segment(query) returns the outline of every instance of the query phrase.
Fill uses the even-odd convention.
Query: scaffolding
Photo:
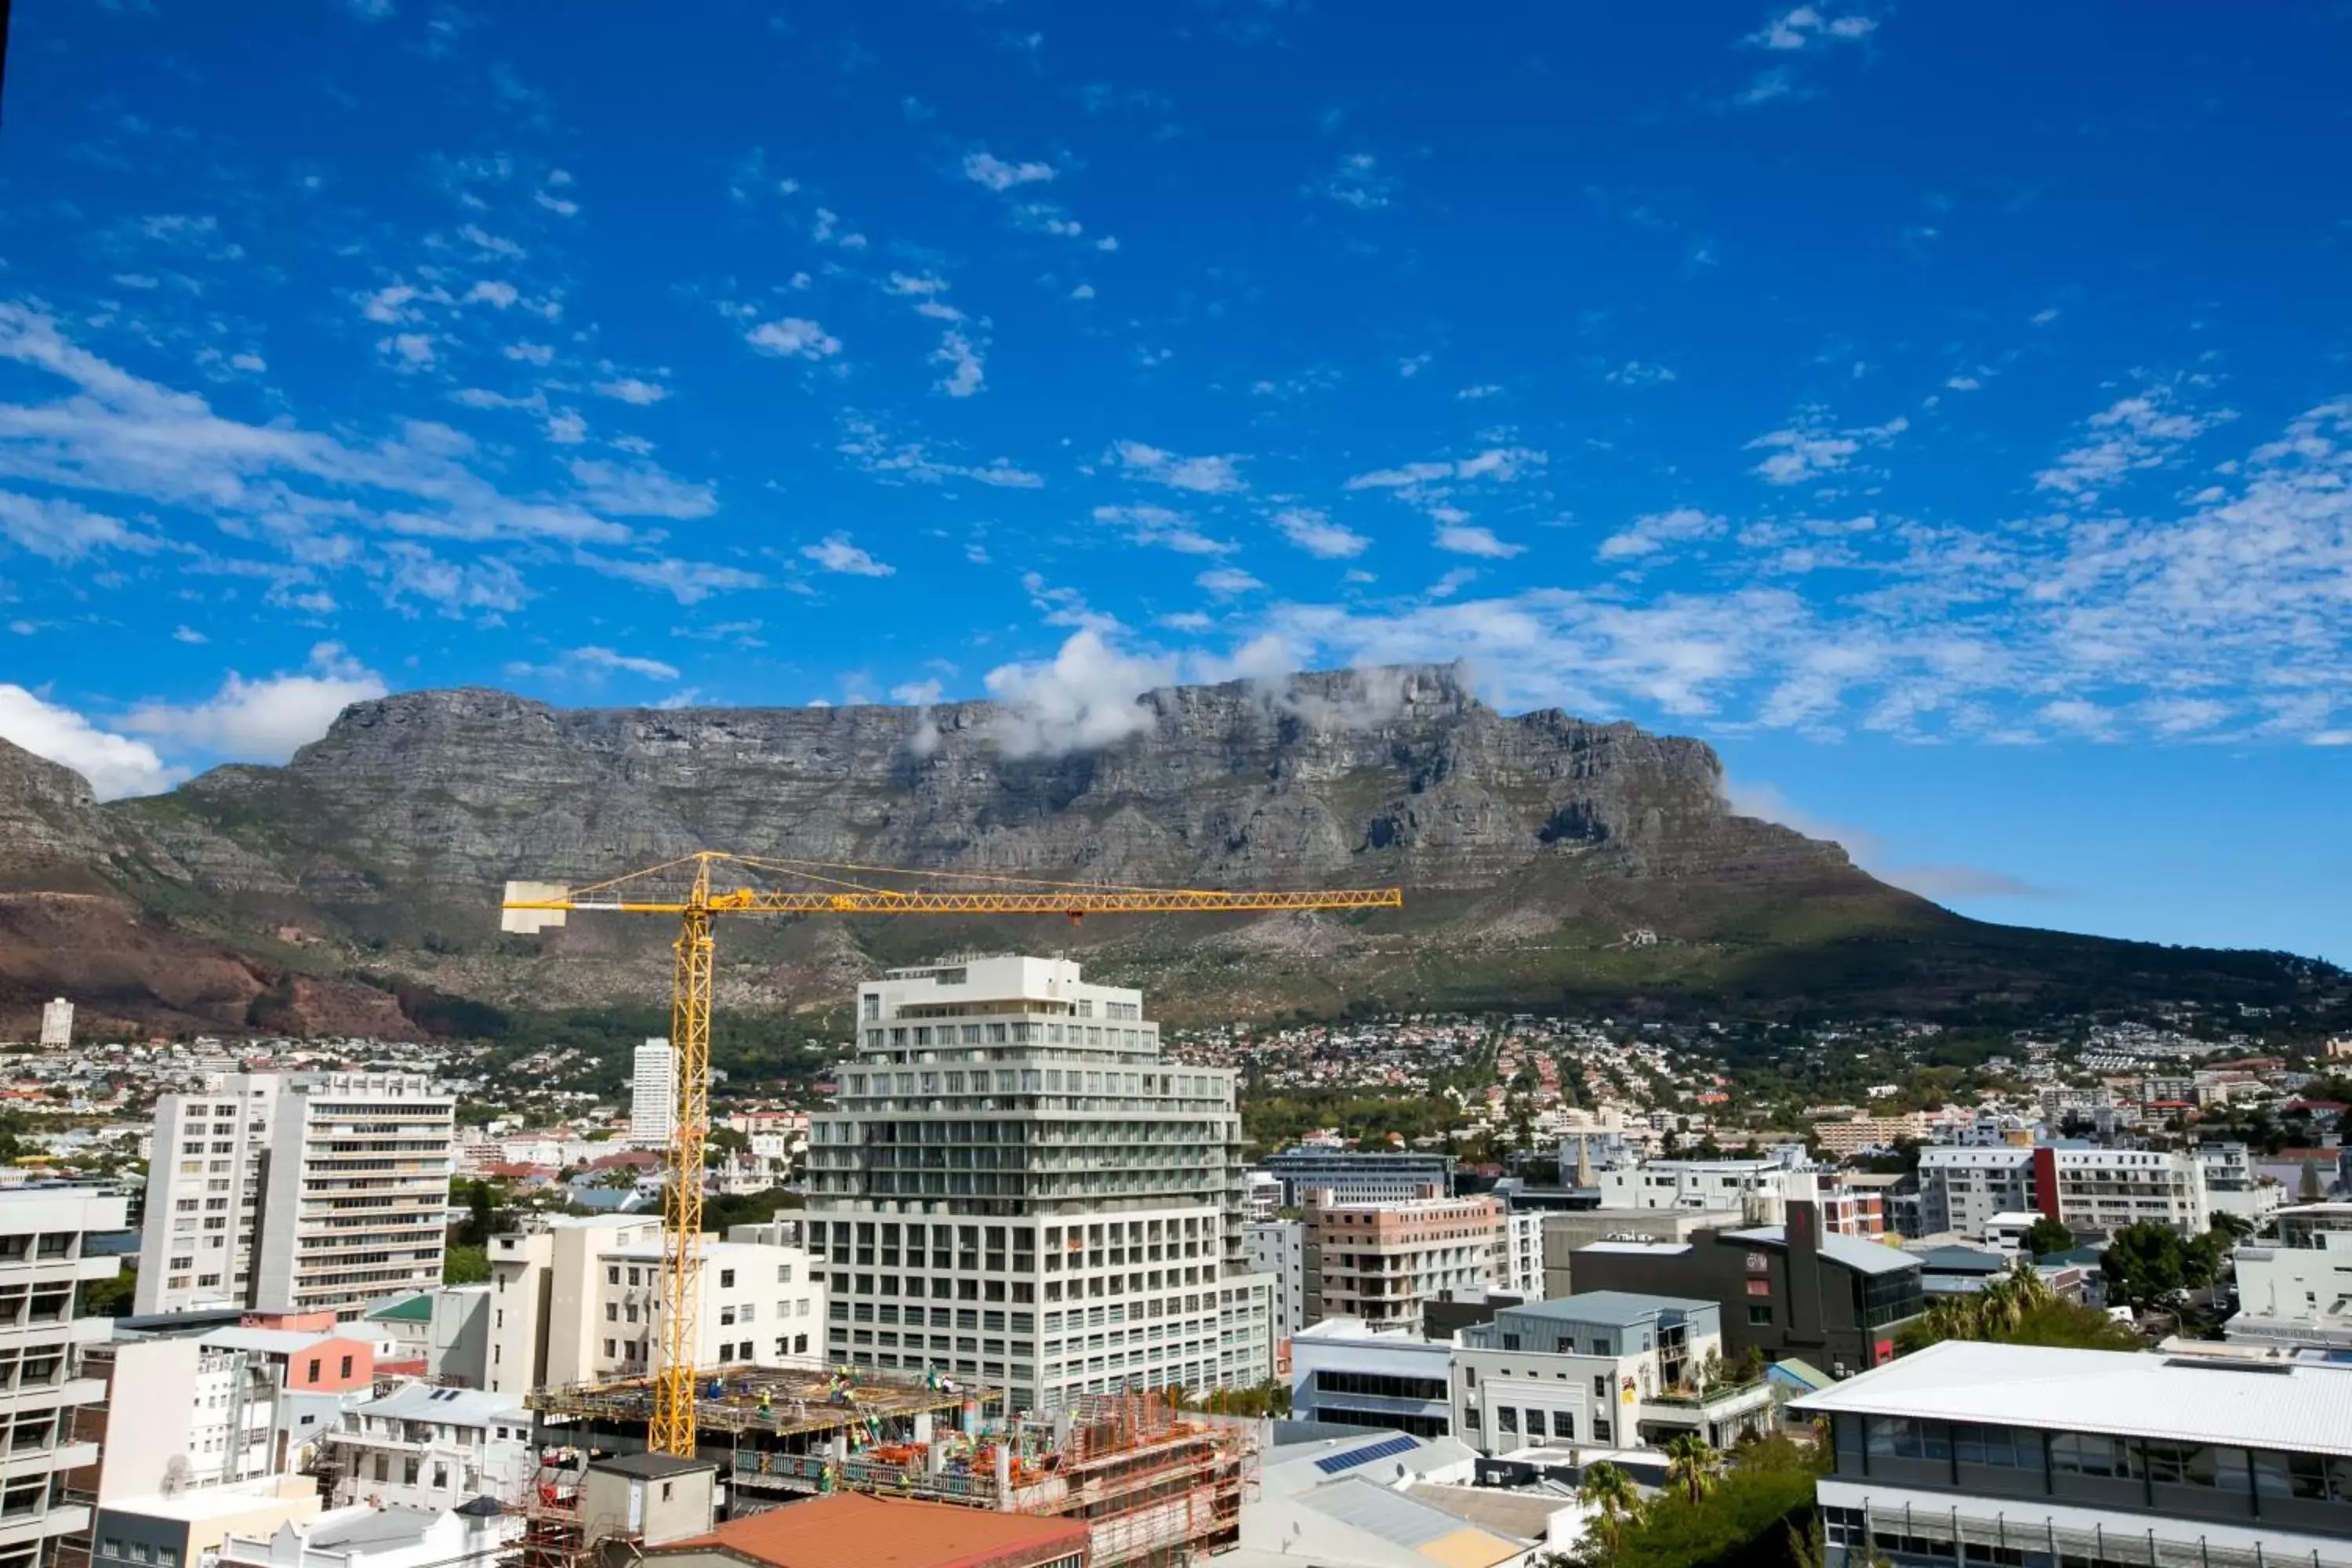
[[[718,1461],[731,1481],[731,1511],[738,1516],[837,1489],[1080,1521],[1088,1527],[1094,1568],[1172,1568],[1238,1544],[1242,1501],[1255,1484],[1256,1450],[1245,1424],[1174,1412],[1157,1394],[1095,1395],[1050,1418],[982,1418],[994,1392],[867,1371],[743,1367],[698,1374],[696,1416],[703,1457]],[[572,1423],[575,1441],[598,1447],[641,1447],[655,1406],[651,1381],[636,1379],[538,1392],[528,1403],[548,1418]],[[569,1487],[556,1481],[538,1488],[516,1568],[579,1568],[583,1540],[575,1470]]]

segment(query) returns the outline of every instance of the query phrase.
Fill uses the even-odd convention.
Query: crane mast
[[[1048,881],[982,873],[915,872],[895,868],[699,852],[579,888],[546,882],[509,881],[502,905],[502,930],[528,933],[562,925],[572,911],[672,915],[679,921],[673,950],[672,1039],[676,1066],[676,1124],[666,1159],[660,1347],[647,1447],[653,1452],[691,1458],[696,1451],[695,1373],[698,1349],[706,1149],[709,1142],[709,1054],[715,919],[719,914],[1059,914],[1076,923],[1087,914],[1254,912],[1391,909],[1402,907],[1401,889],[1386,888],[1321,890],[1220,890]],[[714,888],[714,871],[722,866],[780,874],[817,887],[787,889],[745,885]],[[887,886],[875,879],[961,882],[971,886],[944,890]]]

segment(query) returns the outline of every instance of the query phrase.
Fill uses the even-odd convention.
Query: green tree
[[[2036,1271],[2023,1267],[1975,1295],[1941,1297],[1898,1331],[1898,1343],[1906,1354],[1946,1340],[1956,1340],[2116,1351],[2137,1351],[2143,1347],[2137,1332],[2098,1310],[2060,1297]]]
[[[1718,1455],[1697,1433],[1684,1433],[1671,1439],[1664,1447],[1668,1457],[1667,1476],[1671,1483],[1681,1488],[1694,1507],[1702,1500],[1712,1485]]]
[[[2071,1250],[2076,1242],[2072,1231],[2054,1217],[2044,1215],[2036,1220],[2023,1238],[2023,1249],[2037,1258]]]
[[[113,1278],[86,1280],[80,1285],[76,1310],[77,1317],[110,1317],[127,1315],[131,1311],[136,1280],[136,1268],[127,1259],[124,1267]]]
[[[1603,1562],[1614,1563],[1621,1549],[1626,1522],[1638,1515],[1641,1507],[1639,1490],[1626,1471],[1612,1464],[1601,1460],[1587,1467],[1578,1488],[1577,1500],[1598,1510],[1600,1518],[1595,1532],[1604,1551]]]
[[[487,1247],[479,1246],[453,1245],[447,1248],[445,1258],[444,1283],[454,1285],[487,1283],[491,1278]]]
[[[2197,1266],[2191,1258],[2188,1243],[2170,1226],[2150,1222],[2125,1226],[2114,1233],[2100,1259],[2111,1298],[2140,1309],[2169,1307],[2196,1284],[2191,1276]]]

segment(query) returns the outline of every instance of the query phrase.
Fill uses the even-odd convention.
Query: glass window
[[[2051,1467],[2057,1472],[2128,1479],[2138,1479],[2144,1471],[2136,1447],[2125,1440],[2093,1435],[2060,1433],[2051,1438]]]

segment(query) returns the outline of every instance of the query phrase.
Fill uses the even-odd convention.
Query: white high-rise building
[[[1247,1272],[1244,1250],[1242,1140],[1233,1072],[1165,1061],[1139,990],[1087,984],[1074,961],[997,957],[896,972],[859,988],[856,1056],[835,1068],[835,1102],[813,1119],[809,1153],[809,1250],[829,1267],[827,1350],[832,1361],[908,1372],[932,1369],[1005,1390],[1013,1409],[1064,1409],[1083,1394],[1132,1388],[1253,1385],[1271,1376],[1273,1276]]]
[[[60,996],[44,1005],[39,1040],[40,1047],[45,1049],[60,1049],[70,1046],[75,1011],[73,1003]]]
[[[157,1102],[134,1297],[135,1311],[151,1314],[251,1304],[254,1245],[258,1227],[264,1169],[280,1084],[277,1074],[237,1075],[218,1078],[207,1092],[164,1095]]]
[[[164,1096],[158,1105],[134,1306],[142,1313],[226,1307],[334,1311],[350,1320],[373,1299],[441,1280],[448,1186],[455,1152],[454,1100],[422,1077],[384,1073],[229,1076],[205,1092]]]
[[[71,1437],[75,1408],[106,1397],[105,1384],[82,1373],[81,1346],[106,1337],[108,1320],[75,1318],[77,1290],[82,1281],[114,1278],[121,1259],[89,1252],[89,1235],[123,1228],[126,1201],[89,1188],[52,1188],[0,1194],[0,1423],[8,1432],[6,1457],[0,1464],[0,1568],[40,1568],[55,1560],[59,1537],[87,1533],[92,1511],[87,1503],[67,1501],[66,1473],[96,1466],[98,1446]]]
[[[644,1148],[666,1148],[675,1137],[677,1112],[677,1052],[667,1038],[647,1038],[635,1050],[630,1115],[630,1142]]]

